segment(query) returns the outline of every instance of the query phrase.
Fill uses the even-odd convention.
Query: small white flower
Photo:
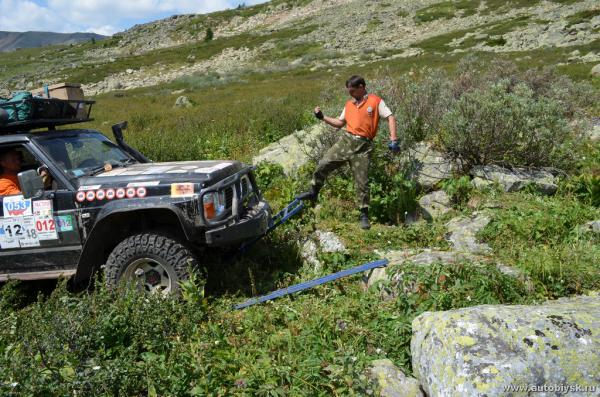
[[[471,297],[469,296],[467,296],[466,299],[467,301],[471,301]]]
[[[351,358],[352,363],[353,362],[356,362],[357,360],[357,356],[356,358],[355,356]]]
[[[19,383],[17,382],[13,382],[9,385],[14,388],[15,387],[19,385]]]
[[[102,369],[101,368],[101,367],[97,365],[91,368],[95,371]]]
[[[377,354],[381,354],[382,353],[382,349],[381,348],[377,348],[376,351]]]

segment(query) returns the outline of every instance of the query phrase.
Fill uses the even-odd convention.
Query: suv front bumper
[[[243,218],[230,224],[223,225],[206,231],[205,236],[207,244],[213,246],[223,246],[232,245],[257,237],[266,233],[271,221],[271,209],[266,201],[260,201],[256,206],[249,210]]]

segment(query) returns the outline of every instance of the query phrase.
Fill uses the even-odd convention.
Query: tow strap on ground
[[[273,230],[294,216],[302,211],[304,207],[304,202],[300,200],[295,199],[282,210],[274,216],[273,216],[267,229],[263,234],[257,237],[242,244],[240,248],[240,252],[243,253],[247,251],[247,249],[265,236],[272,232]]]
[[[243,303],[234,306],[234,310],[242,309],[256,304],[261,303],[288,295],[297,292],[312,288],[316,286],[320,285],[348,276],[376,268],[388,266],[388,259],[382,259],[355,267],[337,272],[329,275],[281,289],[260,297],[250,299]]]

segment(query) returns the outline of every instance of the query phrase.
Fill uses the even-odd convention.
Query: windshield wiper
[[[93,168],[89,171],[87,173],[88,176],[93,176],[98,174],[106,170],[104,165],[101,166],[95,167]]]

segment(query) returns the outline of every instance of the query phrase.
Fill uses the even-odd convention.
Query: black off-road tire
[[[141,260],[148,260],[160,264],[172,279],[170,293],[176,295],[180,293],[179,283],[188,279],[191,270],[200,271],[200,267],[197,260],[192,251],[175,239],[158,233],[144,233],[128,237],[116,246],[107,260],[105,268],[105,283],[110,288],[114,288],[122,281],[123,277],[128,271],[128,267]],[[134,281],[133,276],[129,280]]]

